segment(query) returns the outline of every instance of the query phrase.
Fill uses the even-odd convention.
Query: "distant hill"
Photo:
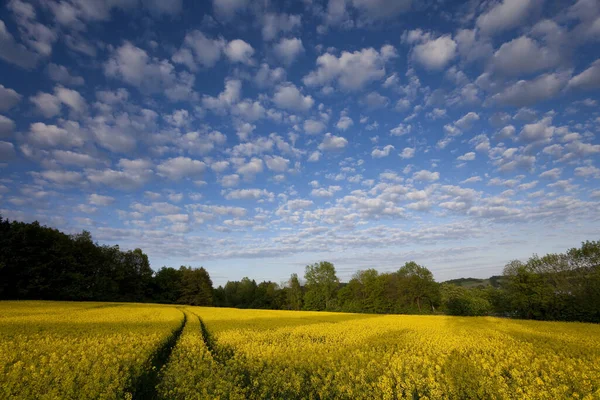
[[[443,283],[452,284],[458,286],[469,288],[480,287],[478,286],[485,287],[490,286],[495,287],[499,287],[501,283],[506,277],[500,276],[493,276],[487,279],[471,278],[464,278],[454,279],[443,282]]]

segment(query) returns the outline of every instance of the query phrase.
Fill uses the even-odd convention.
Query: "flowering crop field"
[[[378,315],[234,309],[105,303],[0,302],[0,398],[87,399],[93,398],[230,399],[539,399],[600,399],[600,326],[591,324],[526,321],[481,317]]]

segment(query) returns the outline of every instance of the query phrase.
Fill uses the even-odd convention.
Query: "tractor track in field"
[[[160,346],[154,353],[150,360],[150,368],[146,369],[144,373],[134,379],[128,392],[132,394],[132,400],[153,400],[159,398],[156,388],[160,380],[160,371],[165,366],[185,327],[187,322],[187,315],[180,309],[183,315],[183,319],[181,324]]]

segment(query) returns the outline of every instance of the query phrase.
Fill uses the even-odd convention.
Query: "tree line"
[[[89,232],[72,235],[35,223],[9,221],[0,217],[0,299],[28,299],[150,302],[224,307],[352,312],[365,313],[447,314],[469,316],[493,315],[529,319],[600,322],[600,241],[589,241],[562,254],[534,255],[526,262],[512,261],[504,267],[503,275],[490,278],[484,286],[475,279],[461,279],[440,284],[435,281],[430,270],[412,261],[405,264],[394,272],[381,273],[374,269],[359,270],[348,282],[340,282],[333,264],[325,261],[306,266],[302,281],[297,274],[292,274],[286,283],[258,282],[247,277],[215,288],[206,269],[182,266],[178,268],[164,267],[155,272],[150,267],[148,258],[141,249],[123,251],[117,246],[100,245],[94,242]]]

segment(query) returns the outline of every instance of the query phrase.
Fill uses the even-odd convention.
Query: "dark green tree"
[[[294,310],[301,310],[303,303],[303,291],[297,273],[292,273],[287,283],[287,302],[289,309]]]
[[[339,281],[333,264],[329,262],[324,261],[316,264],[306,266],[304,278],[306,283],[306,292],[304,298],[304,307],[308,310],[332,310],[334,307],[334,299],[339,285]]]
[[[211,306],[213,303],[213,288],[212,281],[207,271],[202,267],[196,269],[196,268],[180,266],[181,278],[181,296],[178,302],[184,304],[199,306]]]
[[[439,285],[434,281],[432,273],[426,268],[412,261],[410,261],[400,268],[397,274],[399,278],[399,284],[400,298],[405,304],[416,305],[419,313],[423,312],[424,310],[433,312],[440,302],[440,296]]]

